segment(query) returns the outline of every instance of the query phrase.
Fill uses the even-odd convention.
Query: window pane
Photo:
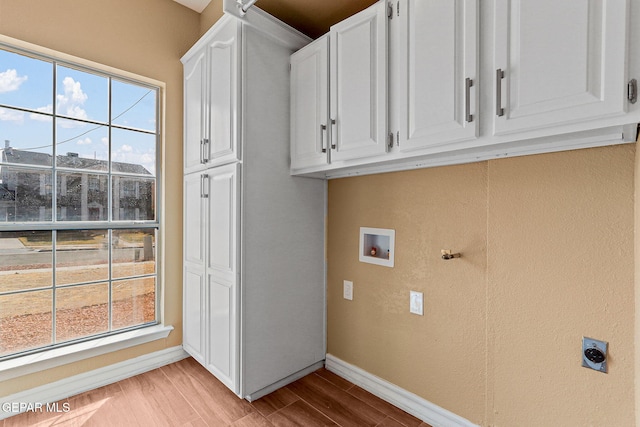
[[[34,291],[0,296],[0,356],[52,344],[52,290],[43,291]]]
[[[52,166],[52,148],[53,136],[52,117],[40,114],[30,113],[0,107],[0,124],[2,143],[0,147],[1,156],[0,161],[6,163],[46,166]]]
[[[73,64],[65,63],[33,53],[13,53],[0,46],[0,224],[3,229],[0,233],[0,361],[18,352],[54,348],[60,343],[156,322],[157,275],[156,242],[159,231],[157,221],[158,143],[158,88]],[[92,230],[90,224],[97,224],[101,229]]]
[[[0,49],[0,86],[0,104],[8,105],[28,109],[52,112],[53,87],[53,63],[32,58]]]
[[[56,286],[69,284],[91,282],[109,279],[108,262],[108,230],[62,230],[57,232],[56,243]]]
[[[56,341],[61,342],[109,331],[109,320],[108,300],[109,296],[108,283],[97,284],[57,289],[56,294]]]
[[[57,201],[58,205],[56,214],[59,221],[107,221],[107,192],[102,190],[107,188],[107,175],[96,175],[88,173],[76,173],[58,172],[58,177],[57,182],[58,188]]]
[[[46,287],[52,287],[52,256],[51,231],[20,231],[18,232],[0,232],[0,293]]]
[[[125,230],[113,230],[112,235],[112,278],[118,278],[155,274],[155,229],[127,229]]]
[[[156,127],[156,90],[141,86],[116,80],[112,80],[112,124],[126,127],[151,131],[155,133]]]
[[[113,288],[112,329],[119,329],[127,327],[155,321],[155,277],[138,279],[119,281],[113,281]]]
[[[89,124],[83,122],[58,118],[56,121],[56,135],[57,165],[60,167],[107,171],[109,158],[108,127],[99,125]]]
[[[91,120],[106,123],[108,119],[108,78],[58,65],[57,67],[56,112],[58,115],[75,118],[83,120]]]
[[[132,174],[151,175],[155,175],[156,169],[156,136],[139,132],[119,129],[112,129],[112,171]]]
[[[13,222],[24,222],[51,221],[52,197],[52,172],[48,170],[29,170],[8,166],[0,168],[0,223]]]
[[[155,179],[150,179],[135,177],[129,177],[113,176],[113,221],[120,221],[145,220],[155,220]]]

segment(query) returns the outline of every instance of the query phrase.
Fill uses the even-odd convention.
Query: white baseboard
[[[0,420],[17,414],[13,412],[5,412],[3,408],[4,404],[12,402],[33,403],[40,403],[44,404],[58,401],[62,399],[76,395],[83,392],[101,387],[181,360],[189,356],[180,345],[152,353],[67,378],[28,390],[4,397],[0,397]]]
[[[342,360],[327,353],[325,365],[328,370],[342,377],[382,399],[435,427],[478,427],[477,425],[418,396]]]

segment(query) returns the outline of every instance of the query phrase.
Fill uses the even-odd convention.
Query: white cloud
[[[25,114],[23,112],[19,111],[2,108],[0,108],[0,121],[9,121],[21,124],[24,122],[24,118]]]
[[[101,143],[106,146],[108,146],[109,142],[109,141],[108,137],[105,137],[101,138]]]
[[[0,73],[0,93],[4,93],[18,90],[21,84],[28,80],[28,76],[18,76],[17,70],[13,69],[8,69],[5,71]]]
[[[89,137],[83,139],[79,139],[77,142],[77,145],[88,145],[92,144],[92,142],[91,138],[87,138]]]
[[[133,150],[131,146],[124,144],[123,144],[120,149],[120,151],[125,152],[132,152],[132,150]]]
[[[87,94],[83,92],[80,82],[76,82],[73,78],[67,76],[63,80],[63,86],[64,94],[57,94],[57,110],[60,114],[75,118],[87,120],[88,116],[86,112],[82,107],[88,98]],[[65,128],[70,126],[61,125]],[[68,122],[62,122],[64,123],[71,124]]]
[[[30,113],[29,118],[32,120],[44,122],[51,122],[52,119],[51,116],[44,115],[42,114]],[[53,107],[50,103],[49,105],[42,107],[37,108],[37,111],[44,113],[49,113],[50,115],[53,111]]]

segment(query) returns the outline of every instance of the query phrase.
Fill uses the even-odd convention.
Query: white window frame
[[[112,230],[136,228],[156,229],[155,312],[155,323],[138,325],[134,327],[63,343],[44,349],[36,349],[0,357],[0,381],[47,369],[64,364],[152,341],[166,338],[174,327],[163,325],[163,313],[162,306],[164,285],[163,250],[164,207],[163,188],[164,181],[163,166],[164,137],[161,119],[163,115],[165,84],[159,81],[58,52],[0,35],[0,47],[13,52],[50,61],[65,66],[135,84],[153,88],[156,96],[156,171],[154,176],[155,182],[155,219],[147,221],[116,221],[112,218],[113,198],[111,185],[108,186],[108,221],[81,221],[55,222],[57,183],[54,177],[57,166],[55,160],[51,168],[52,174],[52,220],[47,222],[9,223],[0,223],[0,231],[55,230],[82,229],[107,229]],[[110,184],[112,176],[127,177],[131,174],[111,171],[111,159],[109,170],[106,174]],[[106,126],[124,128],[113,124],[109,121]],[[52,308],[55,314],[55,297]],[[55,269],[55,258],[51,266]],[[12,107],[0,105],[3,109]],[[55,148],[52,159],[56,158]],[[43,169],[34,167],[34,171]],[[109,278],[110,283],[115,279]],[[55,321],[51,328],[55,328]]]

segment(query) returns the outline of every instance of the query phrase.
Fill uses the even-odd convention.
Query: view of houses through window
[[[157,323],[157,279],[156,244],[159,230],[158,207],[158,88],[141,82],[0,45],[0,359]]]

